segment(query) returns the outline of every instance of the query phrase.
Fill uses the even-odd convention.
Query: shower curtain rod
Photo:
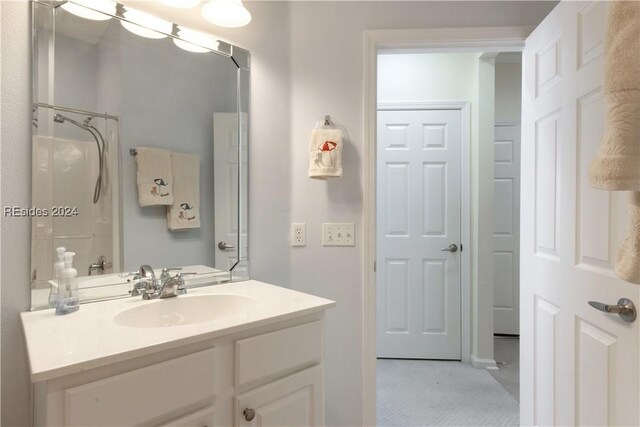
[[[33,106],[48,108],[56,110],[78,114],[89,115],[87,116],[109,119],[113,120],[118,121],[118,117],[104,113],[104,114],[92,112],[84,110],[76,109],[65,107],[57,106],[49,104],[43,103],[34,103]]]

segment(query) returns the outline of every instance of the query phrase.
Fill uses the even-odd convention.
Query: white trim
[[[497,364],[494,359],[486,359],[478,358],[474,355],[472,355],[471,358],[471,365],[476,368],[482,368],[492,370],[496,370],[498,369]]]
[[[438,101],[434,102],[378,102],[376,111],[425,110],[456,110],[461,112],[461,160],[460,164],[461,170],[461,242],[462,247],[461,256],[461,299],[460,303],[461,317],[461,361],[467,363],[471,362],[471,267],[470,250],[471,234],[469,225],[471,224],[471,162],[470,158],[471,148],[471,106],[469,101]],[[377,147],[377,139],[373,142]],[[376,174],[375,167],[373,173]]]
[[[377,55],[380,50],[419,50],[425,52],[441,51],[446,52],[461,51],[492,52],[518,52],[523,50],[526,37],[531,33],[533,27],[489,27],[389,30],[368,30],[364,32],[363,73],[363,137],[364,213],[363,236],[364,255],[363,259],[362,356],[362,384],[363,390],[362,416],[363,426],[376,426],[376,312],[375,276],[374,271],[376,239],[376,201],[375,197],[376,183],[376,124],[377,102]],[[464,233],[465,240],[469,238]]]

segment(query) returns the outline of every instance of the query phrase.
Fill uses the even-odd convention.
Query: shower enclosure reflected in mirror
[[[41,210],[32,219],[32,309],[47,308],[52,287],[56,247],[77,253],[73,265],[78,271],[81,303],[130,294],[140,265],[148,264],[158,271],[165,267],[182,267],[190,286],[248,278],[247,207],[247,162],[249,79],[249,52],[204,34],[194,32],[108,0],[85,7],[94,4],[77,0],[56,3],[33,1],[33,170],[32,206]],[[145,188],[145,173],[137,167],[145,162],[153,168],[164,166],[170,179],[157,179]],[[146,191],[164,195],[165,185],[171,185],[173,201],[166,205],[142,203]],[[149,155],[142,147],[160,149],[160,159]],[[175,158],[191,158],[187,167]]]

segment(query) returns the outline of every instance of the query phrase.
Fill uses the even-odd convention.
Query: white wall
[[[478,177],[472,180],[472,249],[472,303],[472,364],[478,367],[495,366],[493,358],[493,273],[494,229],[493,223],[494,163],[494,136],[495,54],[484,54],[479,58],[478,77],[478,118],[472,126],[474,134],[477,135],[477,144],[472,147],[472,177]]]
[[[253,15],[253,22],[244,29],[219,30],[206,23],[197,12],[178,11],[149,2],[140,2],[137,6],[179,23],[219,35],[252,51],[252,83],[250,145],[250,254],[252,277],[334,299],[339,303],[327,316],[326,408],[328,425],[361,425],[362,282],[363,249],[360,243],[363,213],[362,194],[362,58],[364,29],[416,28],[456,26],[535,25],[556,5],[551,2],[344,2],[296,2],[292,3],[247,1],[246,5]],[[6,159],[4,140],[2,148],[2,189],[10,188],[12,202],[26,205],[29,201],[29,125],[28,14],[22,5],[16,10],[2,1],[2,72],[3,135],[6,121],[12,141],[7,150],[10,161]],[[12,254],[7,256],[3,246],[2,273],[2,351],[3,377],[3,425],[23,425],[28,419],[28,378],[17,313],[28,308],[29,223],[2,219],[3,243],[10,238]],[[326,113],[332,115],[348,129],[351,140],[345,147],[344,158],[345,173],[342,179],[326,182],[311,181],[307,177],[307,143],[311,129],[318,117]],[[320,224],[324,221],[354,221],[358,243],[355,248],[324,248],[320,246]],[[307,222],[308,247],[291,248],[287,239],[291,220]],[[5,77],[4,57],[10,57],[11,76]],[[5,87],[13,92],[11,104],[5,104]],[[4,109],[12,115],[5,121]],[[11,266],[11,272],[5,273],[5,266]]]
[[[513,122],[520,123],[521,119],[522,72],[522,64],[519,62],[500,62],[500,55],[497,56],[495,70],[495,118],[496,122]]]
[[[475,107],[477,97],[477,74],[479,53],[386,53],[378,55],[378,102],[446,101],[464,101],[473,102]]]

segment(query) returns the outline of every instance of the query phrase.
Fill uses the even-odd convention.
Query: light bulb
[[[185,9],[192,8],[196,6],[200,3],[200,0],[160,0],[160,2],[166,5],[171,7]]]
[[[251,15],[247,9],[243,5],[241,0],[210,0],[202,7],[202,14],[205,19],[214,24],[219,26],[232,28],[241,27],[248,24],[251,20]]]
[[[121,21],[122,26],[129,31],[139,36],[154,39],[160,39],[165,37],[172,32],[173,24],[169,22],[143,12],[131,8],[127,8],[123,16],[129,21]]]
[[[116,3],[109,0],[75,0],[72,2],[69,1],[60,6],[66,11],[72,14],[85,19],[100,21],[105,21],[111,19],[110,15],[114,15],[116,11]]]
[[[180,39],[173,39],[174,44],[182,49],[192,52],[199,53],[205,53],[211,50],[217,50],[218,46],[218,42],[216,39],[209,35],[185,28],[180,27],[179,33]]]

